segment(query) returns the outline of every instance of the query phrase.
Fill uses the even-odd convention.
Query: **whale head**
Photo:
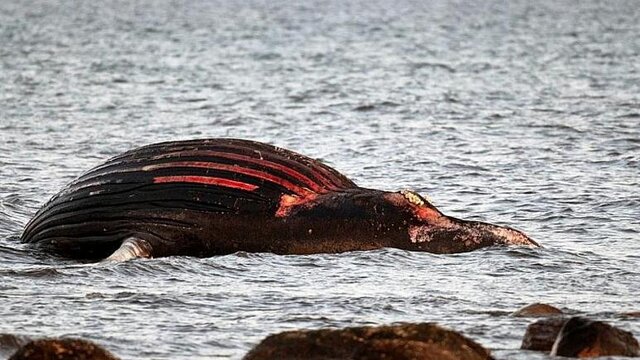
[[[512,245],[536,247],[541,246],[524,233],[513,228],[484,222],[464,220],[445,215],[426,198],[412,191],[404,190],[396,193],[389,193],[387,200],[406,210],[409,217],[407,231],[408,238],[410,243],[409,248],[437,253],[453,253],[469,251],[484,247],[498,245]]]

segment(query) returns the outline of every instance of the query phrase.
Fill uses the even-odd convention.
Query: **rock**
[[[567,320],[567,318],[553,317],[555,318],[548,318],[537,321],[528,326],[521,345],[521,349],[539,351],[550,352],[559,333]]]
[[[31,340],[29,337],[20,335],[6,334],[0,334],[0,358],[5,359],[19,348]]]
[[[626,312],[621,314],[622,317],[627,318],[640,318],[640,311],[632,311],[630,312]]]
[[[354,354],[353,358],[358,360],[381,359],[408,360],[419,359],[432,360],[458,360],[455,354],[439,345],[431,344],[419,341],[391,339],[391,340],[372,340],[369,345],[361,348]]]
[[[65,338],[59,339],[40,339],[30,341],[18,349],[8,360],[117,360],[117,358],[109,352],[101,347],[89,341],[81,339]]]
[[[245,356],[245,360],[279,359],[286,360],[302,359],[317,360],[339,360],[343,359],[364,360],[392,359],[405,360],[416,360],[420,359],[429,360],[450,360],[457,359],[461,360],[492,359],[489,352],[480,345],[455,332],[430,323],[404,324],[391,326],[369,327],[356,327],[341,329],[304,330],[290,331],[268,336]]]
[[[619,329],[600,321],[593,321],[582,317],[562,318],[555,317],[541,320],[529,325],[522,342],[521,349],[549,352],[553,356],[578,357],[617,356],[640,356],[640,349],[637,341],[630,332]]]
[[[540,303],[535,303],[526,306],[518,310],[512,314],[512,316],[519,317],[536,317],[557,315],[561,315],[564,313],[559,309],[551,305]]]
[[[626,356],[635,357],[640,356],[640,348],[638,342],[631,333],[617,328],[600,321],[594,321],[580,317],[573,317],[565,323],[560,332],[551,352],[552,356],[578,357],[621,356]]]

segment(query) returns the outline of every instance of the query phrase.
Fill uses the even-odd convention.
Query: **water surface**
[[[538,300],[615,324],[640,336],[640,320],[621,317],[620,313],[639,310],[640,274],[640,9],[635,1],[509,1],[296,1],[155,1],[59,2],[40,1],[0,2],[0,319],[0,332],[48,336],[79,336],[97,341],[121,357],[157,359],[239,358],[267,334],[292,329],[434,321],[459,331],[490,348],[499,359],[543,359],[547,357],[518,350],[524,330],[532,320],[509,317],[510,312]],[[177,257],[112,264],[80,264],[35,254],[17,241],[22,228],[42,203],[75,177],[113,155],[146,143],[199,137],[242,137],[272,143],[321,159],[354,179],[359,185],[390,190],[409,188],[430,196],[441,210],[453,216],[510,225],[523,230],[546,247],[542,249],[494,248],[457,255],[436,255],[393,250],[300,256],[242,253],[207,259]]]

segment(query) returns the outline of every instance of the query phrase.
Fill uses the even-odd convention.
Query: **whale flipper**
[[[137,258],[151,258],[152,247],[147,241],[139,238],[131,237],[124,240],[119,248],[115,252],[105,259],[105,261],[113,261],[120,262],[129,260]]]

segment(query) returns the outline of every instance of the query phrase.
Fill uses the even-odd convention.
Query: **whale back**
[[[284,195],[304,199],[312,195],[344,190],[357,187],[352,181],[332,168],[319,161],[279,147],[253,141],[234,139],[204,139],[153,144],[123,153],[90,170],[72,182],[43,206],[25,228],[21,239],[26,242],[50,242],[54,240],[98,243],[120,241],[136,230],[158,231],[159,226],[169,228],[196,226],[190,223],[189,211],[214,213],[249,214],[261,213],[273,217]],[[167,216],[168,212],[181,215],[175,217]],[[117,244],[110,244],[109,250]]]

